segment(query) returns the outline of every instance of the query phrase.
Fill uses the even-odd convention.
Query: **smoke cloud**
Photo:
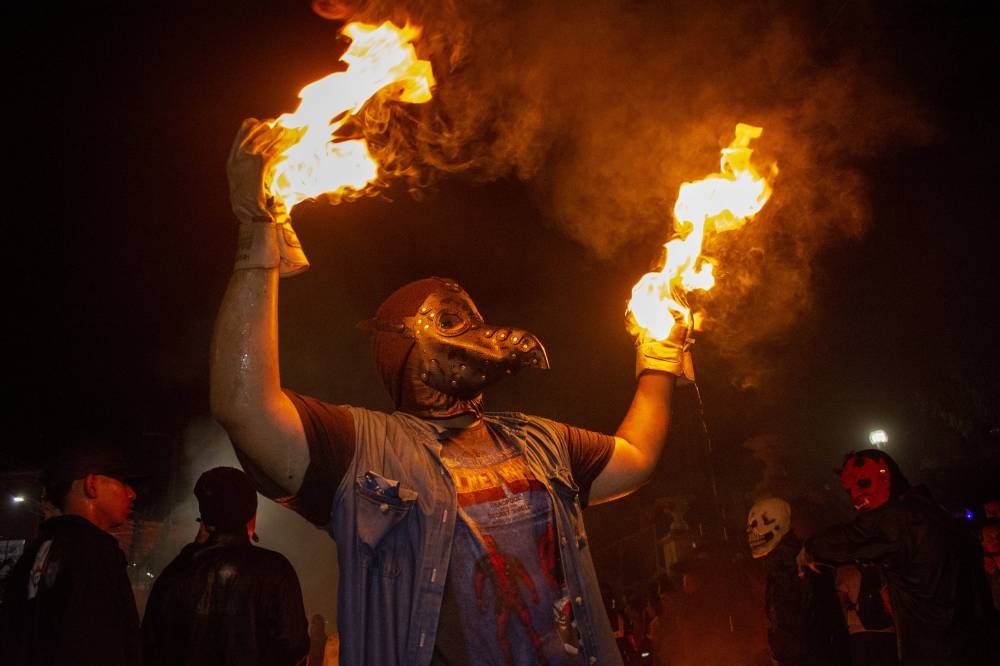
[[[367,122],[373,151],[417,192],[441,175],[459,173],[479,181],[513,176],[531,184],[549,223],[602,260],[614,260],[629,248],[649,247],[651,265],[673,229],[670,214],[680,184],[718,171],[719,149],[730,142],[737,122],[762,126],[764,135],[753,144],[756,159],[779,167],[774,196],[756,220],[739,232],[709,239],[705,251],[723,261],[718,285],[702,302],[715,337],[725,340],[724,353],[736,360],[761,341],[778,339],[810,305],[811,264],[821,249],[863,234],[871,221],[863,165],[890,147],[925,141],[931,134],[917,101],[899,90],[897,71],[877,55],[878,22],[866,6],[819,7],[778,2],[739,3],[582,0],[578,2],[357,2],[351,20],[415,22],[424,28],[417,54],[432,61],[438,84],[433,103],[417,106],[372,104]]]

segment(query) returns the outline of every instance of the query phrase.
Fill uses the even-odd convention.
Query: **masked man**
[[[841,618],[830,572],[815,573],[800,578],[795,559],[803,543],[791,528],[791,507],[783,498],[763,498],[754,503],[748,515],[746,531],[752,557],[762,561],[765,577],[765,611],[767,622],[767,641],[773,663],[778,666],[813,666],[848,664],[847,633]]]
[[[232,205],[241,226],[236,266],[221,306],[212,349],[211,402],[213,413],[229,434],[242,461],[264,493],[328,529],[338,545],[340,580],[338,615],[342,664],[508,663],[620,663],[603,605],[581,516],[584,505],[619,498],[640,486],[653,471],[667,435],[671,394],[677,376],[684,372],[688,330],[679,324],[665,342],[638,340],[636,396],[613,437],[522,414],[484,412],[482,389],[524,367],[546,368],[549,360],[540,341],[530,332],[486,323],[468,294],[453,279],[427,278],[405,285],[387,298],[363,327],[371,331],[376,365],[396,408],[391,414],[322,402],[280,387],[277,346],[277,296],[279,275],[291,275],[309,266],[285,213],[264,186],[274,154],[288,140],[281,130],[250,119],[239,129],[228,163]],[[494,582],[502,577],[509,585],[480,585],[478,600],[474,582],[483,562],[520,562],[536,593],[511,572],[494,570]],[[566,642],[556,619],[569,601],[579,640]],[[502,607],[516,582],[525,612],[498,613],[478,610]],[[554,558],[544,544],[554,538]]]
[[[893,459],[881,451],[871,449],[846,455],[840,475],[841,486],[849,495],[858,516],[852,523],[834,526],[808,539],[798,557],[800,565],[815,568],[815,562],[839,565],[857,561],[878,563],[885,574],[896,624],[901,664],[968,665],[991,663],[986,655],[985,632],[991,612],[985,602],[987,593],[973,535],[962,528],[950,514],[934,501],[924,487],[912,488]]]

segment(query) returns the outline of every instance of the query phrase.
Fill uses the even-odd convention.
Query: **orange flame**
[[[647,273],[634,286],[628,307],[637,325],[655,339],[667,338],[677,316],[690,326],[692,322],[691,310],[683,301],[683,294],[697,289],[707,291],[715,285],[712,262],[701,255],[706,230],[718,233],[740,228],[765,205],[772,191],[767,179],[760,176],[750,163],[750,141],[761,136],[762,128],[741,123],[736,126],[734,141],[721,152],[721,172],[698,181],[681,184],[673,212],[678,236],[666,242],[663,265],[658,271]],[[778,171],[772,166],[771,177]]]
[[[342,59],[348,66],[345,71],[336,72],[307,85],[299,92],[300,104],[296,111],[280,115],[273,123],[294,131],[299,135],[297,141],[285,149],[275,164],[275,170],[270,182],[271,189],[289,210],[301,201],[346,189],[361,191],[376,179],[379,166],[372,157],[364,140],[333,141],[334,134],[377,93],[387,88],[392,99],[409,103],[422,103],[431,99],[434,80],[430,62],[417,59],[412,43],[420,34],[420,29],[408,25],[400,29],[388,21],[379,26],[357,23],[349,23],[341,31],[353,40]]]

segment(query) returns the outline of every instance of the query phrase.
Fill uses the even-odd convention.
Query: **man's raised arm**
[[[212,414],[225,429],[235,447],[264,474],[289,495],[298,491],[309,462],[308,450],[301,421],[293,405],[281,389],[278,356],[278,276],[294,275],[306,269],[308,265],[282,204],[269,195],[266,183],[272,160],[289,138],[284,130],[249,118],[242,125],[235,139],[227,164],[232,208],[239,221],[239,239],[235,266],[218,314],[211,347],[210,372],[210,402]]]
[[[657,465],[669,432],[672,394],[678,376],[694,381],[693,366],[689,350],[692,340],[689,326],[678,319],[665,340],[647,339],[642,332],[638,332],[636,362],[637,387],[632,402],[615,435],[615,448],[608,463],[592,484],[589,503],[595,504],[616,499],[632,492],[648,480]]]

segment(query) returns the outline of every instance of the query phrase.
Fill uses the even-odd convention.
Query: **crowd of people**
[[[989,500],[975,511],[950,512],[934,500],[925,486],[911,486],[891,456],[878,449],[847,453],[840,474],[840,483],[856,512],[851,521],[797,535],[792,504],[781,497],[763,496],[748,511],[745,548],[755,565],[729,577],[736,585],[721,596],[718,585],[712,591],[701,590],[706,578],[740,568],[740,554],[728,551],[721,557],[702,556],[676,564],[647,589],[621,593],[605,588],[605,604],[624,664],[687,666],[710,663],[736,663],[748,666],[878,666],[1000,663],[1000,599],[997,595],[997,518],[1000,502]],[[750,591],[758,595],[759,642],[745,638],[747,617],[740,617],[733,604]],[[729,622],[729,627],[710,627],[709,613]],[[801,530],[816,519],[798,521]],[[728,652],[717,644],[731,642]]]
[[[15,567],[3,599],[3,664],[262,665],[316,663],[330,643],[320,620],[307,621],[297,574],[282,554],[254,545],[258,491],[328,531],[338,545],[338,660],[348,664],[580,664],[665,661],[657,652],[669,619],[658,594],[611,601],[600,588],[583,519],[584,507],[624,497],[646,482],[658,462],[669,430],[674,385],[693,380],[691,322],[679,314],[666,337],[653,340],[635,326],[636,378],[633,398],[615,433],[598,433],[530,414],[486,411],[483,389],[525,368],[547,369],[547,352],[537,336],[519,328],[487,324],[469,294],[454,280],[438,277],[416,280],[394,291],[361,326],[371,333],[375,364],[395,407],[390,413],[328,402],[290,390],[280,383],[277,339],[279,282],[310,267],[286,209],[268,190],[269,174],[289,138],[281,127],[249,118],[238,131],[227,163],[232,208],[239,222],[238,252],[211,343],[210,398],[212,413],[228,434],[242,467],[205,470],[193,489],[201,513],[198,532],[156,579],[140,622],[121,549],[108,531],[126,520],[136,496],[126,470],[98,446],[77,445],[46,474],[46,493],[61,514],[45,521]],[[845,459],[841,480],[859,514],[856,520],[801,539],[789,527],[791,506],[772,497],[751,510],[748,546],[764,565],[767,638],[774,664],[847,664],[852,655],[884,654],[892,634],[900,664],[987,664],[987,621],[995,620],[977,549],[921,488],[911,488],[890,457],[878,452],[860,452]],[[878,579],[884,614],[871,614],[868,581]],[[987,561],[996,569],[995,531]],[[705,580],[691,575],[685,587]]]
[[[329,666],[339,663],[339,633],[328,634],[324,616],[315,614],[307,624],[297,575],[282,554],[256,546],[257,489],[243,470],[220,466],[202,473],[193,489],[200,512],[197,534],[156,578],[140,622],[126,570],[125,556],[109,532],[126,521],[135,498],[134,480],[118,451],[84,441],[53,460],[44,475],[46,496],[60,511],[46,520],[12,571],[2,606],[2,663],[21,664],[255,664]],[[746,526],[748,552],[760,565],[767,657],[749,655],[739,663],[814,666],[976,665],[997,663],[1000,653],[996,547],[999,501],[985,502],[974,523],[955,516],[933,501],[925,487],[912,487],[892,458],[880,450],[866,450],[846,455],[839,479],[857,513],[853,521],[828,527],[802,538],[792,527],[792,504],[779,497],[762,497],[751,506]],[[676,626],[698,620],[688,616],[694,607],[677,600],[698,592],[699,582],[678,565],[674,576],[664,575],[644,589],[621,594],[602,584],[601,597],[619,659],[626,665],[682,666],[704,663],[706,651],[686,649]],[[507,560],[502,569],[491,569],[491,585],[502,585],[499,572],[518,573]],[[521,662],[504,658],[501,663],[543,663],[540,659]]]
[[[791,527],[791,506],[782,498],[764,498],[755,503],[748,517],[748,539],[753,557],[761,559],[766,573],[765,600],[768,646],[776,664],[849,664],[871,666],[902,664],[985,664],[1000,661],[1000,609],[990,587],[989,551],[985,547],[992,523],[985,505],[979,534],[933,499],[926,486],[912,486],[891,456],[876,448],[845,455],[839,480],[856,513],[854,520],[825,528],[801,540]]]
[[[487,325],[471,297],[454,280],[436,277],[418,280],[395,290],[363,325],[371,334],[376,365],[395,407],[391,413],[325,402],[281,387],[278,370],[277,301],[279,279],[299,274],[310,266],[281,203],[268,192],[269,174],[290,137],[281,127],[249,118],[239,129],[227,163],[232,209],[239,223],[236,263],[220,309],[211,346],[210,402],[213,415],[227,432],[244,470],[208,470],[195,487],[203,522],[197,536],[160,575],[150,594],[141,629],[121,552],[107,530],[125,520],[136,494],[120,473],[106,465],[77,463],[68,478],[66,502],[53,487],[50,492],[65,514],[43,524],[40,538],[27,550],[4,594],[4,645],[13,663],[102,664],[292,664],[308,657],[310,641],[297,578],[284,556],[252,545],[257,490],[327,530],[338,545],[340,661],[353,664],[506,663],[614,663],[619,656],[604,609],[583,520],[583,507],[624,497],[646,481],[658,462],[669,428],[671,395],[676,381],[692,379],[690,322],[679,316],[665,339],[651,339],[636,328],[636,385],[632,401],[615,433],[598,433],[537,416],[484,410],[483,388],[525,368],[547,369],[549,360],[540,339],[524,329]],[[88,538],[103,569],[84,562],[73,543]],[[79,579],[101,572],[90,589],[79,587]],[[86,574],[68,576],[70,563]]]
[[[212,468],[201,475],[194,488],[200,513],[198,530],[191,542],[158,574],[140,620],[124,553],[110,531],[125,523],[136,497],[135,480],[120,451],[97,442],[80,442],[57,457],[43,475],[45,497],[60,511],[40,524],[38,536],[30,542],[8,578],[0,611],[0,663],[31,666],[160,664],[164,666],[228,664],[290,666],[304,664],[310,647],[301,590],[296,572],[283,554],[254,545],[258,494],[243,471],[229,467]]]

